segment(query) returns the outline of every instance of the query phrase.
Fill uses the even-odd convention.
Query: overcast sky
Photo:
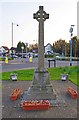
[[[0,20],[1,18],[0,27],[0,34],[1,32],[0,39],[0,46],[4,45],[9,47],[9,49],[12,45],[12,22],[14,23],[13,26],[13,45],[15,48],[17,44],[20,40],[21,41],[25,43],[32,43],[38,42],[38,24],[37,20],[33,19],[33,13],[35,13],[39,10],[39,6],[44,6],[44,11],[45,9],[46,13],[49,13],[49,19],[47,19],[44,23],[44,41],[45,45],[48,43],[54,44],[53,43],[61,38],[61,39],[65,39],[68,42],[70,39],[70,35],[69,30],[71,25],[75,25],[74,28],[73,34],[76,35],[77,35],[77,1],[79,0],[11,0],[11,3],[9,0],[3,1],[5,0],[0,0],[0,15],[1,13]],[[16,26],[17,23],[20,26]],[[34,41],[35,39],[35,42]]]

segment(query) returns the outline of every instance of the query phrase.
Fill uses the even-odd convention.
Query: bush
[[[5,61],[5,56],[4,58],[0,58],[0,61]],[[9,56],[8,60],[12,60],[11,56],[10,58]]]
[[[45,53],[45,58],[53,58],[55,56],[53,55],[46,55]]]

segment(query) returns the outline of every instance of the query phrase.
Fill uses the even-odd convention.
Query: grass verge
[[[50,80],[60,80],[61,78],[61,74],[68,74],[69,76],[69,80],[75,84],[79,86],[79,82],[78,78],[79,74],[79,66],[67,66],[65,67],[60,67],[52,68],[48,68],[49,73],[50,77]],[[3,80],[10,80],[10,75],[11,73],[15,73],[19,76],[18,77],[19,82],[21,80],[22,81],[23,80],[28,80],[26,81],[31,80],[32,80],[34,72],[34,69],[28,69],[30,70],[25,69],[27,70],[19,70],[8,72],[4,72],[0,73],[0,78]]]

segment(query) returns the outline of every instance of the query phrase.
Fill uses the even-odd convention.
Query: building
[[[11,46],[9,53],[11,54],[13,54],[11,53],[16,54],[16,49],[18,48],[12,47]]]
[[[53,54],[53,47],[49,42],[45,47],[45,54]]]
[[[6,46],[1,46],[0,49],[0,55],[4,55],[9,53],[9,48]]]

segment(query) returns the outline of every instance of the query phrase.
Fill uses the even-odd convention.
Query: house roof
[[[10,50],[16,50],[18,48],[12,47],[11,46]]]
[[[52,45],[49,43],[45,46],[46,48],[49,44],[52,48]]]
[[[2,46],[5,50],[9,50],[10,49],[6,46]]]

